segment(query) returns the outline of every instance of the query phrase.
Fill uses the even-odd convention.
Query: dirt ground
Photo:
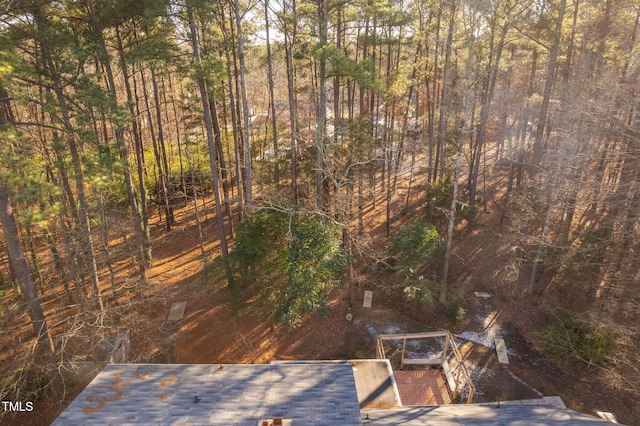
[[[546,301],[523,297],[523,278],[509,269],[510,250],[500,237],[498,200],[501,194],[487,190],[488,209],[477,218],[480,225],[471,230],[459,228],[455,242],[449,281],[460,294],[455,300],[465,311],[464,319],[456,325],[449,320],[442,305],[427,313],[414,302],[407,302],[397,289],[388,289],[381,271],[360,266],[354,288],[356,303],[351,307],[348,284],[330,294],[328,315],[307,317],[300,328],[291,330],[280,324],[272,324],[264,320],[257,305],[235,299],[216,277],[203,277],[198,236],[193,207],[188,206],[177,211],[178,225],[170,232],[164,231],[158,222],[153,225],[154,263],[149,273],[150,287],[144,291],[158,295],[138,312],[146,317],[132,332],[132,359],[139,362],[184,363],[264,363],[280,359],[332,359],[375,358],[375,334],[429,331],[447,329],[459,336],[458,342],[477,389],[474,402],[482,402],[537,398],[543,395],[559,395],[570,408],[594,415],[596,410],[611,411],[625,424],[640,424],[638,409],[627,395],[615,393],[599,382],[593,371],[560,369],[554,361],[532,345],[533,333]],[[17,424],[49,424],[64,407],[49,400],[39,403],[37,413],[30,413],[3,420]],[[381,200],[376,207],[367,208],[367,234],[380,248],[384,243],[384,206]],[[510,365],[506,367],[499,364],[492,346],[495,336],[504,338],[509,353]],[[205,248],[213,253],[217,248],[214,219],[208,216],[204,223]],[[186,300],[185,318],[175,323],[165,323],[171,303]],[[361,308],[364,290],[374,291],[372,308]],[[393,230],[413,216],[409,214],[395,217]],[[83,386],[79,385],[68,393],[65,401],[69,403]],[[492,296],[485,300],[472,296],[475,291],[489,292]],[[400,349],[388,346],[387,353],[393,361]],[[400,185],[397,198],[403,203],[407,187]],[[428,349],[417,344],[407,348],[417,354]],[[496,188],[505,187],[497,178],[494,184]],[[413,200],[413,210],[418,208],[418,198]],[[351,322],[346,319],[347,312],[353,315]],[[487,319],[496,317],[494,321],[487,325]]]
[[[282,325],[265,323],[257,307],[249,303],[238,305],[218,283],[205,283],[192,274],[166,289],[172,300],[187,300],[185,319],[175,326],[167,344],[173,345],[173,356],[166,361],[181,363],[262,363],[277,359],[342,359],[375,357],[375,333],[400,333],[448,329],[459,336],[458,342],[477,389],[474,402],[486,402],[536,398],[555,395],[561,396],[569,408],[595,415],[595,410],[612,411],[624,424],[638,424],[634,403],[623,395],[613,393],[597,380],[594,372],[561,369],[555,362],[532,345],[534,329],[546,302],[523,297],[523,276],[512,277],[508,262],[510,254],[500,238],[496,203],[478,218],[481,225],[471,231],[460,229],[452,258],[451,281],[461,294],[457,301],[466,311],[465,319],[457,325],[449,322],[442,306],[428,313],[414,302],[408,303],[396,289],[390,291],[381,284],[385,279],[369,279],[380,271],[361,269],[355,288],[356,304],[350,307],[348,285],[331,293],[327,316],[309,316],[300,328],[291,330]],[[369,209],[369,233],[372,239],[384,242],[382,215],[383,204],[379,203],[376,210]],[[509,352],[509,367],[499,364],[493,346],[493,337],[503,337]],[[361,308],[364,290],[374,290],[373,308]],[[484,291],[493,294],[488,300],[473,297],[474,291]],[[490,327],[486,327],[487,317],[499,313]],[[169,247],[173,244],[170,237],[163,243]],[[353,315],[352,321],[346,321],[347,312]],[[388,354],[393,360],[394,352],[392,347]],[[175,271],[177,276],[183,276],[180,271]]]

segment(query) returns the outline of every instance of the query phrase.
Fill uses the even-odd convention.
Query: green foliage
[[[540,336],[545,347],[550,354],[564,362],[572,364],[593,364],[601,366],[605,366],[615,347],[613,335],[606,326],[589,322],[565,312],[561,312],[541,330]]]
[[[58,211],[60,206],[57,202],[51,203],[49,202],[59,194],[59,189],[46,179],[45,168],[42,157],[37,154],[35,150],[23,144],[25,137],[9,125],[0,129],[0,184],[4,185],[12,196],[12,202],[15,207],[28,205],[30,208],[16,208],[14,212],[18,222],[30,224],[41,223]]]
[[[7,315],[9,317],[10,308],[13,304],[21,300],[21,293],[16,289],[5,288],[7,289],[0,289],[0,320],[6,324]],[[0,275],[0,284],[3,284],[4,278]]]
[[[437,224],[440,229],[449,221],[447,215],[451,208],[453,193],[453,179],[450,174],[446,174],[435,182],[427,185],[425,201],[425,206],[426,220],[433,223]],[[471,223],[474,221],[476,212],[466,204],[458,203],[456,209],[456,217],[463,219]],[[459,197],[457,198],[462,199],[464,195]]]
[[[404,296],[408,301],[417,300],[424,309],[429,310],[433,309],[434,301],[434,293],[431,287],[421,282],[416,285],[412,285],[405,281],[405,286],[403,290]]]
[[[453,179],[450,174],[446,174],[445,176],[427,186],[425,202],[426,204],[426,220],[435,223],[440,223],[446,221],[446,216],[444,212],[450,210],[453,193]]]
[[[310,216],[295,213],[289,214],[267,210],[263,210],[248,217],[239,228],[234,249],[231,254],[231,265],[237,284],[251,290],[252,296],[256,296],[266,316],[283,322],[292,328],[300,325],[302,316],[307,313],[322,313],[326,311],[326,298],[329,291],[340,284],[339,277],[344,273],[349,261],[341,244],[340,234],[337,228]]]
[[[387,247],[387,253],[392,256],[396,257],[405,266],[418,271],[428,265],[432,264],[442,252],[441,242],[441,238],[436,229],[432,224],[417,219],[402,226],[395,237],[391,240]]]
[[[158,1],[145,0],[133,3],[125,1],[121,1],[97,2],[96,6],[99,25],[102,27],[112,27],[128,20],[143,17],[150,18],[162,12],[162,8],[167,6],[167,1]]]
[[[466,317],[467,310],[461,306],[457,303],[455,303],[446,308],[446,316],[453,324],[457,325],[461,323]]]
[[[361,87],[373,90],[374,92],[379,93],[382,91],[382,82],[377,79],[375,75],[375,67],[373,63],[369,61],[363,61],[357,62],[345,55],[343,50],[330,45],[318,45],[313,53],[315,57],[327,59],[331,65],[331,69],[327,74],[328,78],[335,75],[353,77]]]
[[[0,292],[0,306],[8,306],[20,300],[21,298],[21,294],[17,291],[15,291],[7,289],[1,289]]]
[[[433,308],[434,298],[433,292],[438,286],[435,276],[430,279],[425,277],[426,268],[433,264],[442,252],[442,239],[432,224],[417,219],[402,226],[395,237],[391,240],[386,249],[387,253],[397,259],[397,264],[395,268],[402,280],[404,296],[409,300],[418,300],[424,308],[429,309]]]
[[[205,194],[211,193],[212,189],[212,176],[206,144],[202,141],[198,140],[193,143],[190,142],[185,144],[185,149],[189,150],[188,157],[188,161],[181,165],[178,156],[168,156],[169,178],[169,183],[175,192],[182,192],[182,180],[184,177],[188,197],[192,197],[192,192],[194,188],[200,197]],[[161,195],[161,185],[158,179],[158,167],[152,146],[147,146],[144,153],[146,161],[146,167],[150,172],[144,175],[144,183],[150,198],[155,199],[157,203],[161,203],[160,199]],[[176,141],[167,141],[167,148],[169,151],[175,147]]]
[[[37,367],[30,367],[26,368],[17,368],[3,373],[0,377],[0,397],[3,400],[16,401],[26,401],[37,402],[46,397],[49,383],[49,381],[43,370]]]
[[[226,264],[222,256],[217,256],[213,258],[207,256],[202,259],[202,266],[203,270],[201,276],[201,283],[209,290],[214,290],[221,286],[226,280],[225,272]]]
[[[612,228],[608,226],[601,228],[587,229],[580,234],[571,248],[560,253],[562,260],[558,271],[561,281],[566,284],[588,282],[597,277],[600,272],[601,265],[605,264],[606,254],[612,244]]]
[[[88,152],[82,156],[82,163],[84,174],[84,179],[87,189],[87,200],[91,211],[99,212],[105,209],[112,209],[117,211],[128,205],[128,196],[123,173],[125,165],[118,156],[117,148],[111,144],[105,144],[98,146],[95,150]],[[101,222],[102,218],[96,215],[91,218],[97,224]]]

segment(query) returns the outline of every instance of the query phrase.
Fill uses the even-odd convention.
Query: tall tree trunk
[[[274,90],[273,69],[270,36],[269,13],[269,0],[264,0],[265,35],[266,39],[267,59],[267,75],[268,79],[269,101],[273,149],[274,149],[274,179],[276,190],[279,186],[280,177],[279,166],[279,152],[278,141],[277,120],[275,102]]]
[[[68,171],[65,165],[62,146],[58,132],[54,131],[53,130],[52,135],[53,142],[52,146],[55,157],[55,164],[59,174],[63,191],[63,205],[68,208],[75,223],[78,223],[79,219],[75,197],[71,188]]]
[[[458,150],[454,172],[452,201],[449,212],[449,218],[445,243],[445,253],[443,271],[441,282],[441,288],[439,300],[442,304],[446,299],[448,287],[448,277],[452,247],[453,232],[455,223],[455,214],[457,206],[458,180],[460,174],[463,140],[465,133],[463,130]]]
[[[319,22],[319,47],[321,50],[318,61],[318,95],[316,117],[315,142],[316,148],[316,208],[320,211],[324,210],[323,191],[323,186],[325,173],[324,154],[325,146],[324,142],[326,125],[326,104],[327,100],[326,87],[326,69],[327,63],[326,54],[322,51],[327,44],[328,36],[328,0],[320,0],[317,9],[317,15]]]
[[[75,138],[72,134],[68,139],[75,174],[74,178],[76,186],[76,191],[80,205],[80,216],[82,229],[81,236],[83,243],[83,250],[88,259],[92,289],[92,297],[98,301],[101,312],[104,308],[100,293],[96,256],[91,236],[91,229],[88,204],[85,191],[84,182],[84,174],[82,168],[80,157],[75,140]],[[69,113],[62,113],[66,115]]]
[[[170,172],[166,150],[161,110],[159,91],[157,81],[157,77],[153,68],[151,68],[151,76],[153,95],[155,106],[157,130],[157,159],[160,182],[162,186],[164,209],[165,207],[166,225],[167,232],[171,230],[171,226],[175,223],[175,218],[172,203],[172,195],[173,191],[170,179]],[[145,99],[145,105],[147,109],[149,125],[153,136],[153,120],[151,116],[151,109],[149,106],[145,80],[145,70],[141,68],[141,75],[143,87],[143,95]]]
[[[242,129],[244,148],[245,186],[245,209],[249,212],[253,212],[252,171],[252,162],[249,137],[250,137],[249,119],[250,111],[247,97],[246,80],[245,52],[244,41],[240,11],[240,5],[238,0],[234,0],[233,5],[237,30],[237,49],[240,68],[240,81],[243,116],[243,127]]]
[[[284,24],[285,50],[285,55],[287,74],[287,85],[289,105],[290,136],[291,160],[291,198],[294,205],[297,205],[298,201],[297,172],[297,107],[295,89],[295,70],[293,64],[293,50],[297,40],[296,7],[296,0],[291,0],[292,5],[292,9],[291,13],[294,18],[291,20],[293,28],[289,32],[287,23]]]
[[[428,122],[428,155],[427,178],[427,184],[433,182],[435,173],[434,158],[434,151],[436,143],[435,136],[435,115],[436,105],[438,104],[437,95],[438,68],[440,51],[440,31],[442,16],[442,9],[440,6],[437,13],[436,31],[435,36],[436,41],[435,45],[433,59],[434,57],[433,71],[430,86],[428,76],[428,72],[425,73],[425,82],[427,94]],[[429,185],[427,185],[427,191],[429,191]]]
[[[173,118],[175,125],[174,129],[175,131],[176,143],[180,165],[180,175],[181,179],[182,195],[186,204],[188,197],[186,183],[183,160],[183,155],[182,140],[180,128],[180,124],[183,118],[178,115],[175,98],[173,94],[173,87],[171,73],[167,73],[168,91],[171,94],[169,103],[170,102],[172,109]],[[166,94],[164,79],[162,81],[163,93]],[[170,121],[168,114],[168,110],[165,110],[167,114],[167,118],[166,119],[169,124]],[[194,182],[192,173],[192,182]],[[167,102],[165,97],[165,103]],[[186,144],[185,146],[185,152],[186,150]]]
[[[221,136],[221,131],[217,109],[215,99],[210,95],[209,103],[214,131],[216,149],[217,151],[217,159],[219,164],[219,168],[222,181],[222,185],[225,210],[228,218],[230,237],[233,238],[234,229],[232,215],[230,198],[229,197],[229,182],[226,164],[225,162]]]
[[[574,0],[573,4],[574,12],[572,22],[571,33],[569,38],[567,51],[566,56],[566,60],[561,68],[562,74],[563,85],[565,88],[568,87],[568,83],[571,72],[572,60],[577,27],[577,21],[579,12],[580,0]]]
[[[236,101],[235,112],[236,122],[234,126],[234,132],[236,132],[238,140],[237,150],[238,162],[240,166],[242,188],[242,198],[243,202],[242,207],[243,211],[250,213],[247,209],[246,194],[246,182],[247,182],[245,162],[245,149],[243,132],[242,111],[242,96],[240,86],[240,71],[237,54],[235,47],[236,45],[234,29],[235,26],[233,17],[229,16],[230,26],[231,43],[227,51],[231,50],[231,55],[233,67],[233,74],[232,83]]]
[[[566,0],[560,0],[559,13],[556,23],[554,40],[550,51],[550,55],[547,69],[547,73],[538,123],[536,129],[533,151],[533,157],[532,166],[529,175],[533,178],[537,172],[543,153],[542,145],[547,123],[548,109],[552,90],[555,79],[556,65],[562,32],[562,26],[564,14],[566,6]]]
[[[224,259],[228,264],[228,249],[221,203],[217,154],[215,143],[208,91],[203,76],[198,76],[198,83],[204,115],[211,169],[212,173],[216,215],[221,251]],[[191,3],[188,0],[186,4],[194,57],[198,66],[202,66],[199,42],[193,10]],[[227,268],[229,280],[231,279],[229,267]]]
[[[166,231],[171,231],[172,225],[172,210],[170,205],[168,187],[167,174],[156,134],[154,127],[154,121],[149,100],[149,95],[147,89],[147,84],[145,76],[145,70],[140,66],[140,78],[142,89],[142,96],[146,112],[149,129],[156,165],[157,174],[156,179],[157,197],[164,208],[165,224]],[[160,121],[159,126],[162,126]],[[133,72],[135,75],[135,68]]]
[[[171,171],[168,162],[168,158],[165,140],[159,91],[156,72],[154,67],[151,67],[151,73],[152,85],[155,107],[156,105],[156,118],[158,129],[158,140],[165,176],[164,174],[165,184],[167,188],[167,196],[166,196],[168,207],[168,212],[170,223],[175,223],[175,217],[172,203],[173,195],[173,186],[171,182]]]
[[[480,121],[476,141],[477,148],[473,166],[470,172],[469,187],[469,203],[471,208],[475,208],[475,200],[476,196],[478,175],[480,166],[480,158],[485,149],[485,142],[487,125],[489,120],[490,111],[502,53],[509,27],[509,22],[503,25],[499,41],[495,50],[495,60],[493,52],[489,52],[489,63],[487,67],[488,86],[484,92],[482,98],[482,103],[480,115]]]
[[[230,107],[234,146],[235,164],[236,185],[238,197],[238,219],[241,223],[244,219],[244,197],[242,188],[244,181],[242,172],[243,168],[241,165],[244,161],[241,154],[242,152],[238,126],[237,107],[237,102],[234,94],[233,81],[233,76],[231,66],[230,50],[232,45],[227,37],[227,31],[223,12],[221,11],[220,25],[221,27],[225,45],[226,67]]]
[[[39,287],[41,295],[44,295],[43,279],[41,270],[33,241],[33,234],[31,229],[31,225],[26,225],[26,245],[28,249],[30,255],[32,266],[33,273],[34,273],[36,278],[34,283],[36,288]]]
[[[199,245],[201,253],[201,257],[204,261],[206,254],[203,236],[200,214],[198,203],[198,197],[195,174],[195,166],[193,163],[191,158],[189,145],[187,144],[185,147],[185,155],[187,162],[189,168],[191,181],[192,183],[191,188],[192,192],[194,209],[195,213],[198,236]]]
[[[39,42],[44,65],[49,69],[52,82],[51,88],[60,109],[63,125],[69,133],[67,141],[72,159],[77,198],[80,205],[79,218],[81,228],[80,237],[82,241],[82,248],[89,264],[89,270],[92,286],[92,295],[98,302],[101,311],[104,309],[100,295],[96,257],[91,238],[91,228],[84,184],[84,178],[81,161],[76,142],[76,130],[73,125],[64,94],[60,75],[57,74],[51,56],[47,40],[42,37]],[[47,22],[41,11],[37,7],[32,10],[38,29],[44,34],[47,30]]]
[[[334,116],[334,143],[339,143],[339,137],[340,133],[338,130],[338,126],[342,126],[342,117],[343,115],[341,105],[341,87],[340,89],[341,82],[340,75],[335,74],[333,84],[333,100],[334,104],[333,108]],[[343,25],[342,6],[338,5],[336,12],[337,17],[336,30],[336,49],[341,52],[343,43]]]
[[[555,200],[550,196],[549,202],[545,216],[542,231],[536,252],[527,288],[527,294],[532,295],[537,277],[539,266],[541,264],[543,252],[547,242],[547,237],[549,233],[551,222],[552,213],[555,207]]]
[[[449,213],[447,232],[445,243],[445,253],[439,300],[441,303],[445,301],[449,285],[448,280],[453,234],[455,223],[455,215],[457,207],[458,184],[461,168],[462,153],[465,139],[472,131],[473,121],[473,115],[475,96],[471,89],[473,85],[472,66],[473,57],[472,55],[474,42],[473,37],[468,37],[467,44],[468,57],[467,58],[467,73],[466,80],[467,86],[464,92],[464,110],[460,125],[461,130],[458,145],[457,156],[454,171],[452,200]]]
[[[445,149],[446,125],[447,105],[449,101],[448,96],[449,77],[451,64],[451,57],[453,38],[453,34],[455,21],[456,3],[452,1],[450,9],[451,14],[448,31],[445,53],[445,61],[443,73],[443,84],[440,105],[438,128],[438,139],[435,156],[433,171],[433,180],[435,181],[443,175],[445,161],[443,158]]]
[[[144,151],[141,137],[139,131],[136,116],[134,109],[134,101],[129,80],[128,67],[124,55],[124,50],[118,26],[116,26],[116,34],[118,45],[119,62],[123,73],[123,77],[129,110],[133,118],[131,121],[133,138],[135,143],[138,181],[140,196],[140,204],[141,212],[138,210],[136,196],[135,198],[133,179],[129,173],[127,179],[129,202],[131,206],[134,220],[134,225],[141,240],[140,267],[142,276],[146,276],[146,268],[150,263],[152,258],[150,232],[148,217],[147,193],[144,181]],[[124,140],[121,144],[121,155],[124,159],[128,159],[128,151]],[[117,97],[112,74],[110,78],[113,96]]]
[[[27,305],[27,310],[37,338],[38,343],[42,349],[46,354],[51,355],[56,351],[48,329],[47,323],[38,298],[35,286],[33,282],[19,241],[17,225],[11,209],[10,200],[8,193],[4,186],[0,185],[0,220],[10,262],[25,302]]]

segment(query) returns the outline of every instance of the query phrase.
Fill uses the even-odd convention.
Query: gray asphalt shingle
[[[511,405],[498,407],[496,402],[495,406],[485,405],[445,405],[425,407],[405,407],[397,409],[370,409],[362,410],[362,426],[392,426],[396,425],[409,426],[456,426],[460,425],[489,426],[543,426],[552,425],[557,426],[600,425],[607,424],[603,420],[578,412],[548,405]]]
[[[326,363],[285,363],[250,365],[119,364],[108,364],[54,422],[54,426],[81,425],[237,425],[257,426],[259,420],[280,417],[293,420],[293,425],[365,425],[549,425],[596,425],[605,421],[588,415],[552,405],[513,405],[506,402],[500,405],[450,405],[360,410],[352,364],[348,362]],[[372,389],[364,387],[365,394],[370,394]],[[364,377],[369,381],[376,377]],[[363,366],[355,362],[356,368]],[[543,399],[541,403],[550,403]]]
[[[257,425],[259,420],[277,417],[293,419],[295,424],[313,425],[338,424],[346,426],[361,424],[356,388],[351,365],[298,365],[294,364],[270,365],[171,365],[149,364],[108,364],[55,421],[53,425],[112,425],[135,424],[173,425],[179,424]]]

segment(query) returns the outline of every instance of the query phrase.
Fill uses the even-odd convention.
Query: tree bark
[[[146,267],[150,264],[152,257],[147,201],[147,193],[144,181],[144,150],[142,140],[138,130],[137,119],[134,110],[134,101],[129,81],[128,67],[124,55],[124,51],[118,27],[116,27],[116,35],[118,43],[118,49],[120,64],[123,73],[123,77],[129,110],[133,118],[131,121],[132,129],[136,152],[136,158],[138,179],[141,201],[140,200],[141,213],[137,213],[139,208],[135,207],[137,201],[133,192],[133,182],[130,175],[131,186],[128,192],[129,202],[131,206],[134,218],[135,228],[141,230],[139,234],[142,240],[141,248],[140,261],[141,274],[143,273],[142,269],[145,269],[143,277],[146,275]],[[123,142],[121,148],[123,157],[128,159],[128,151],[126,148],[126,143]],[[112,90],[115,96],[115,87]]]
[[[538,270],[540,264],[542,259],[542,255],[546,244],[547,237],[551,223],[551,218],[553,210],[555,206],[555,202],[552,200],[550,200],[545,217],[543,227],[535,257],[531,272],[527,289],[527,294],[532,295],[537,276]]]
[[[124,139],[124,133],[123,129],[114,124],[114,134],[121,159],[126,165],[123,170],[128,199],[132,214],[134,231],[139,240],[138,242],[140,250],[138,262],[139,264],[141,281],[146,283],[146,270],[148,261],[145,254],[145,247],[150,247],[150,241],[145,241],[145,235],[143,227],[143,223],[140,213],[135,193],[135,187],[129,165],[129,153],[127,145]],[[102,32],[102,28],[99,27],[95,9],[94,0],[89,0],[89,10],[94,31],[98,39],[101,50],[102,60],[102,64],[106,73],[107,81],[114,104],[115,108],[118,108],[118,99],[115,85],[115,81],[111,65],[111,60],[108,53]],[[106,133],[106,122],[104,122],[104,130]],[[121,53],[122,62],[124,60]],[[124,78],[127,79],[126,72]]]
[[[318,77],[318,95],[316,117],[315,142],[316,148],[316,208],[320,211],[324,210],[323,187],[325,173],[324,166],[324,143],[326,124],[326,103],[327,99],[326,88],[326,68],[327,62],[326,55],[323,49],[327,44],[328,32],[328,7],[327,0],[320,0],[317,9],[317,14],[319,22],[319,46],[320,50],[318,64],[319,62]]]
[[[224,225],[224,221],[221,204],[217,153],[215,148],[215,144],[212,119],[209,104],[209,97],[204,78],[200,76],[197,83],[199,88],[204,115],[208,146],[213,182],[213,186],[216,214],[221,252],[227,262],[228,250]],[[187,2],[187,11],[194,57],[198,66],[202,65],[199,42],[193,10],[191,3]]]
[[[234,0],[233,5],[237,30],[238,46],[237,44],[238,53],[238,57],[240,65],[240,81],[243,116],[243,128],[242,128],[244,148],[245,186],[245,210],[249,212],[253,212],[252,171],[252,162],[249,136],[249,114],[250,114],[247,96],[246,81],[245,51],[244,44],[244,39],[242,27],[242,22],[240,14],[240,6],[238,0]]]
[[[287,85],[289,105],[290,134],[291,162],[291,198],[294,205],[298,204],[297,171],[297,108],[295,90],[295,70],[293,64],[293,50],[297,39],[296,34],[297,25],[296,22],[296,0],[292,0],[293,28],[288,32],[288,27],[285,22],[284,29],[285,44],[284,42],[287,74]]]
[[[532,166],[530,172],[531,177],[534,178],[542,158],[542,144],[546,128],[548,111],[552,89],[555,79],[556,65],[562,31],[562,26],[564,14],[566,6],[566,0],[561,0],[559,7],[559,14],[556,23],[554,42],[551,48],[549,61],[547,69],[547,74],[541,107],[534,141]]]
[[[0,222],[7,247],[8,257],[19,284],[22,295],[27,306],[27,310],[37,338],[38,344],[46,354],[51,355],[56,351],[37,295],[36,289],[29,270],[19,241],[17,225],[11,209],[10,200],[8,193],[4,186],[0,184]]]
[[[174,190],[171,181],[171,171],[168,163],[168,159],[161,112],[160,96],[157,81],[157,75],[153,66],[151,69],[151,75],[153,94],[156,112],[157,131],[159,148],[161,156],[164,172],[164,180],[167,193],[165,197],[166,202],[167,214],[169,218],[168,221],[171,224],[175,223],[175,217],[172,202]]]
[[[476,196],[478,175],[480,166],[480,158],[484,149],[487,125],[489,120],[490,111],[502,53],[509,27],[508,22],[503,25],[502,30],[495,54],[495,59],[492,64],[490,59],[493,59],[493,52],[489,52],[490,60],[487,69],[488,81],[487,88],[484,92],[482,98],[482,104],[480,114],[480,121],[476,141],[476,150],[469,181],[469,203],[471,208],[475,208],[475,200]]]
[[[446,132],[446,121],[448,97],[448,91],[450,74],[452,45],[455,19],[456,3],[452,2],[450,9],[451,14],[448,31],[445,53],[445,61],[443,73],[443,84],[442,93],[440,101],[440,106],[438,128],[438,138],[433,168],[433,181],[437,181],[438,177],[442,177],[444,170],[443,166],[445,162],[442,158],[444,155],[444,148]]]
[[[453,190],[452,201],[449,213],[449,217],[445,247],[445,253],[443,269],[443,273],[441,281],[441,289],[439,299],[441,303],[445,302],[448,288],[448,277],[452,247],[453,232],[455,223],[455,215],[457,204],[458,178],[460,173],[463,143],[462,142],[465,133],[463,130],[459,145],[453,179]]]
[[[274,153],[274,179],[276,190],[279,186],[280,177],[279,166],[279,154],[278,139],[277,122],[275,102],[274,89],[273,68],[270,36],[269,15],[269,4],[268,0],[264,0],[264,7],[265,29],[267,56],[267,71],[269,95],[269,105],[270,109],[272,138]]]
[[[229,51],[230,49],[229,41],[226,34],[227,33],[224,16],[220,16],[220,21],[224,42],[227,47],[225,50],[227,79],[228,84],[229,100],[233,133],[235,164],[236,184],[238,199],[238,219],[241,223],[244,219],[244,205],[243,184],[244,180],[241,165],[244,161],[241,154],[242,150],[240,144],[241,144],[238,132],[237,103],[234,93],[233,82],[233,76],[231,68],[231,59]]]

